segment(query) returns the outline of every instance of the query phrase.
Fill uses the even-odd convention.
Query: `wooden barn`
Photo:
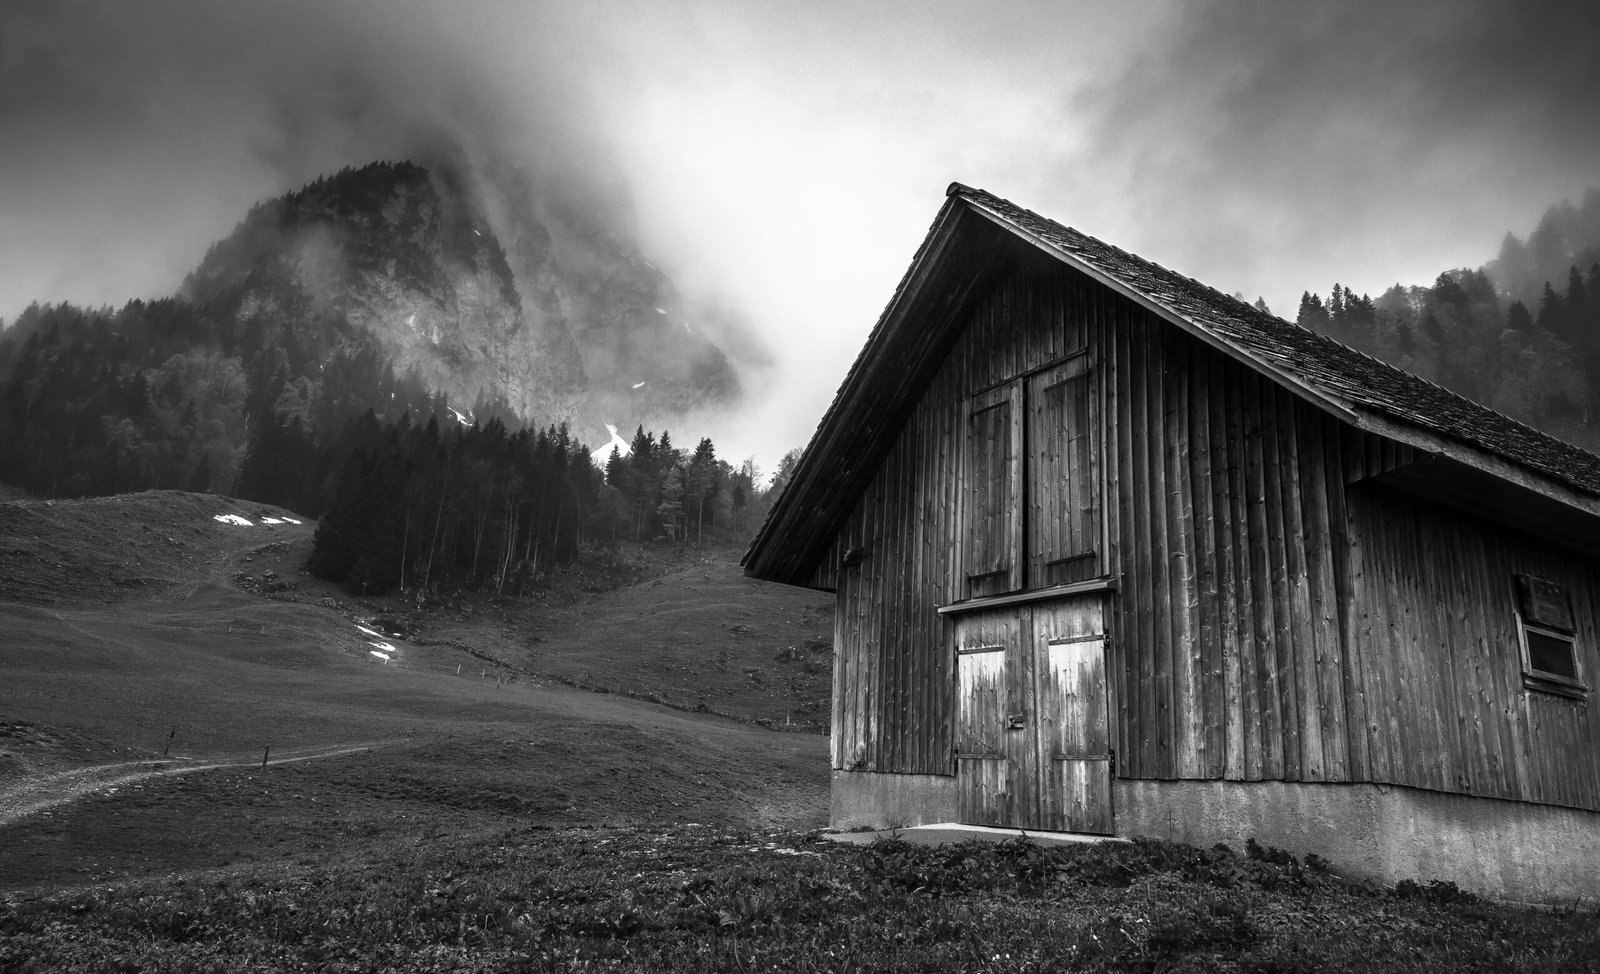
[[[1498,895],[1537,899],[1600,895],[1600,724],[1592,687],[1600,671],[1600,459],[1336,342],[979,190],[956,184],[743,563],[750,576],[837,593],[831,750],[835,828],[944,822],[1238,844],[1251,837],[1383,878],[1445,878]]]

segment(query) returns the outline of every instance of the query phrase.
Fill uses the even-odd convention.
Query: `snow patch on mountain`
[[[627,456],[631,451],[631,444],[620,436],[618,429],[614,424],[604,424],[610,436],[610,441],[598,449],[591,451],[591,456],[596,464],[603,467],[614,447],[620,455]]]

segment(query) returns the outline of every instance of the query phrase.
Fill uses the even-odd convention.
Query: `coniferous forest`
[[[1600,191],[1591,190],[1579,206],[1564,203],[1548,210],[1526,241],[1508,232],[1495,259],[1478,269],[1445,270],[1428,286],[1392,286],[1375,299],[1335,284],[1327,299],[1309,291],[1302,296],[1296,319],[1301,325],[1334,338],[1587,449],[1600,451]]]
[[[604,473],[563,426],[511,432],[496,419],[483,426],[440,425],[435,417],[419,427],[408,416],[384,425],[370,412],[348,425],[336,442],[306,454],[308,472],[343,457],[327,485],[309,570],[318,577],[341,582],[352,592],[375,594],[395,589],[467,588],[522,595],[554,566],[571,562],[584,544],[608,546],[620,540],[704,543],[741,539],[754,522],[761,497],[754,484],[758,473],[750,461],[737,470],[717,458],[711,441],[703,438],[692,453],[673,449],[667,432],[658,440],[640,427],[627,457],[614,450]],[[287,454],[262,461],[275,470],[296,470],[294,451],[305,447],[291,435],[272,441]],[[291,480],[272,486],[287,493],[315,488]]]

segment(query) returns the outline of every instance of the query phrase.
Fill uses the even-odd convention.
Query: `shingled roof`
[[[1600,457],[1567,443],[1337,341],[1270,314],[1188,278],[981,190],[953,183],[949,191],[1103,272],[1198,328],[1227,341],[1251,357],[1266,361],[1353,409],[1373,411],[1478,448],[1590,494],[1600,496]]]
[[[850,392],[882,368],[904,319],[901,309],[916,272],[941,233],[958,232],[957,209],[970,209],[1024,239],[1075,264],[1217,346],[1258,367],[1326,407],[1349,414],[1346,418],[1377,416],[1480,451],[1581,493],[1600,498],[1600,456],[1590,453],[1339,342],[1255,308],[1249,304],[980,189],[953,182],[946,193],[949,199],[825,416],[786,494],[798,494],[801,482],[836,481],[829,494],[838,494],[837,474],[858,472],[824,470],[825,459],[813,456],[818,441],[849,435],[843,430],[858,419]],[[825,526],[815,514],[797,516],[798,497],[780,497],[744,559],[753,572],[758,554],[779,535],[794,537],[802,519],[808,533]]]

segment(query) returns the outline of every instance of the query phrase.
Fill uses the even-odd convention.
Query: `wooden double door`
[[[954,616],[957,663],[957,716],[956,735],[958,814],[962,823],[1001,827],[1108,834],[1113,831],[1109,721],[1103,597],[1098,593],[1049,601],[978,610]]]

